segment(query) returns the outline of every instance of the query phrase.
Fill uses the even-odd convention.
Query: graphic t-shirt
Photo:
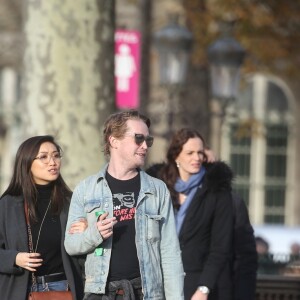
[[[113,232],[113,236],[112,251],[110,265],[110,270],[108,282],[118,280],[125,279],[129,280],[140,276],[139,263],[138,261],[135,240],[135,216],[136,204],[140,189],[140,174],[129,180],[120,180],[113,178],[110,174],[106,173],[106,178],[113,196],[113,213],[118,222],[114,227]]]

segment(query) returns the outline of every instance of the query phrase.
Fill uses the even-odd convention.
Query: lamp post
[[[178,101],[178,94],[185,81],[188,67],[189,57],[193,40],[191,32],[185,27],[181,26],[178,22],[178,17],[173,15],[170,19],[168,24],[154,34],[154,44],[158,52],[159,58],[159,67],[160,83],[168,92],[168,116],[167,114],[168,123],[167,138],[169,138],[173,132],[174,128],[174,113],[177,106],[174,102]]]
[[[212,138],[211,143],[214,149],[218,149],[218,155],[220,156],[221,129],[225,117],[227,105],[231,102],[235,102],[238,92],[240,80],[240,69],[243,63],[246,53],[245,49],[241,45],[232,35],[232,33],[234,22],[225,22],[221,24],[221,29],[222,33],[221,37],[211,44],[208,48],[207,54],[210,64],[210,71],[211,91],[213,100],[218,100],[216,101],[212,101],[212,107],[213,115],[219,117],[219,123],[212,122]]]
[[[212,96],[217,99],[222,101],[228,102],[228,100],[234,100],[237,96],[240,79],[240,69],[244,60],[246,52],[237,40],[231,35],[233,23],[223,23],[221,28],[222,30],[222,36],[210,45],[207,52],[210,65],[211,80]]]

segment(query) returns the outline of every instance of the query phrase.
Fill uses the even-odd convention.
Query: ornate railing
[[[296,276],[296,275],[292,276],[286,275],[258,275],[257,279],[256,296],[256,300],[300,300],[300,275]]]

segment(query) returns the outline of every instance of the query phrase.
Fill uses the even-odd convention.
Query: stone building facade
[[[146,43],[143,49],[141,77],[141,110],[152,118],[152,133],[155,138],[155,142],[149,153],[148,163],[161,162],[164,158],[170,132],[168,117],[170,104],[174,105],[174,130],[183,126],[191,126],[199,129],[215,152],[232,166],[236,175],[234,186],[248,204],[250,216],[253,224],[258,225],[267,223],[300,226],[300,186],[298,182],[300,178],[300,131],[299,117],[300,98],[299,73],[293,78],[285,78],[277,74],[270,74],[258,69],[249,74],[243,74],[243,84],[236,105],[227,107],[226,113],[221,120],[214,110],[214,102],[210,96],[208,70],[191,65],[186,84],[174,95],[169,88],[160,85],[158,70],[158,54],[152,43],[153,34],[167,23],[169,14],[177,13],[181,24],[186,25],[185,13],[180,0],[151,1],[139,0],[116,0],[116,28],[140,30]],[[3,15],[12,16],[0,24],[0,42],[3,46],[0,54],[1,80],[0,96],[1,112],[0,130],[1,140],[0,148],[1,160],[1,191],[5,187],[11,172],[12,159],[20,140],[20,121],[18,109],[18,88],[20,80],[19,71],[21,66],[22,44],[20,12],[16,12],[20,6],[20,0],[1,1]]]

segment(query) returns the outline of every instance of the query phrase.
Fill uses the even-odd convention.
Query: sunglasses
[[[135,143],[138,145],[141,145],[145,140],[147,147],[151,147],[153,144],[154,139],[153,137],[148,135],[149,136],[146,136],[142,134],[134,134]]]

